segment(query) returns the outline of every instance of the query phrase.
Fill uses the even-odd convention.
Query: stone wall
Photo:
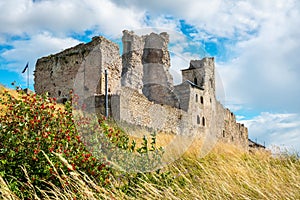
[[[215,73],[214,58],[212,57],[207,57],[200,60],[192,60],[191,59],[189,68],[187,69],[182,70],[182,82],[189,80],[200,87],[206,90],[213,96],[215,93]]]
[[[224,109],[224,128],[220,134],[219,138],[223,141],[228,143],[232,143],[243,148],[248,148],[248,131],[247,127],[244,126],[244,124],[237,123],[236,120],[235,115],[228,109]]]
[[[175,91],[180,100],[180,108],[188,112],[189,117],[190,115],[189,121],[191,121],[194,128],[203,127],[204,129],[202,134],[208,135],[212,138],[219,138],[217,139],[228,143],[232,143],[245,149],[248,149],[248,132],[244,125],[237,123],[234,114],[227,109],[224,108],[223,105],[218,102],[215,96],[215,73],[214,58],[204,58],[201,60],[192,60],[188,69],[182,70],[182,78],[183,83],[175,87]]]
[[[48,92],[50,96],[55,97],[58,99],[68,99],[70,90],[74,90],[74,92],[84,98],[87,98],[96,94],[104,94],[104,90],[105,86],[104,81],[104,70],[108,68],[108,72],[110,93],[112,93],[120,87],[121,60],[119,54],[119,47],[115,44],[103,37],[94,37],[92,41],[86,44],[80,44],[74,47],[65,50],[57,54],[41,58],[37,60],[35,74],[34,72],[35,80],[34,86],[36,93],[40,94]]]
[[[271,156],[271,152],[270,150],[266,150],[266,147],[264,145],[258,144],[259,143],[253,141],[249,139],[248,141],[249,143],[249,152],[254,153],[258,151],[263,151],[269,153]]]
[[[155,131],[161,131],[169,133],[177,134],[181,133],[182,124],[186,122],[183,118],[187,115],[184,111],[167,105],[163,105],[157,104],[148,100],[145,96],[130,88],[126,87],[122,87],[121,91],[119,94],[112,96],[111,103],[111,110],[113,118],[118,121],[124,121],[131,124],[152,129]]]
[[[136,35],[131,31],[124,30],[122,39],[123,47],[122,62],[121,85],[125,87],[129,87],[133,89],[139,91],[137,92],[142,93],[143,83],[143,69],[142,58],[144,46],[144,38]]]
[[[220,104],[215,98],[215,67],[213,58],[204,58],[200,60],[192,60],[188,69],[182,70],[183,82],[174,87],[172,77],[169,72],[170,64],[170,56],[168,50],[169,35],[165,33],[137,36],[133,32],[123,31],[123,50],[122,61],[119,52],[119,47],[103,37],[94,37],[92,41],[86,44],[81,44],[57,54],[41,58],[37,61],[35,75],[35,90],[38,94],[49,92],[50,96],[62,99],[67,98],[71,89],[83,99],[83,103],[87,104],[87,110],[98,113],[104,113],[104,70],[108,68],[109,92],[109,113],[115,120],[140,127],[145,127],[155,131],[160,131],[177,134],[208,136],[228,143],[232,143],[243,148],[248,149],[248,130],[244,125],[237,123],[234,114]]]
[[[170,56],[168,50],[169,35],[165,32],[158,34],[152,33],[148,35],[140,36],[135,35],[133,32],[123,31],[123,35],[122,39],[123,43],[123,53],[122,57],[123,61],[122,76],[122,86],[129,87],[143,94],[151,101],[156,103],[169,105],[175,107],[179,106],[178,100],[174,93],[173,79],[169,71],[170,65]]]
[[[185,82],[181,84],[174,87],[174,92],[177,98],[178,100],[179,98],[179,108],[187,112],[189,108],[190,96],[190,84],[187,82]]]
[[[75,77],[76,73],[80,67],[81,63],[83,62],[83,58],[87,55],[89,51],[84,44],[80,44],[75,47],[68,49],[63,52],[38,59],[36,64],[36,68],[34,74],[34,82],[35,82],[34,86],[36,93],[40,94],[48,92],[51,97],[61,98],[68,97],[70,91],[73,87]]]

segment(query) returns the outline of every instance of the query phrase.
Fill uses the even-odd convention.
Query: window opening
[[[198,114],[197,117],[197,124],[200,124],[200,118]]]

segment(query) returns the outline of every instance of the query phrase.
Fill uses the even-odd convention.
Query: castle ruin
[[[68,91],[72,90],[92,106],[96,112],[104,114],[104,96],[105,92],[104,71],[108,70],[109,113],[115,120],[133,125],[175,134],[213,134],[221,141],[234,144],[244,149],[248,149],[248,130],[244,125],[236,122],[235,115],[228,109],[224,108],[216,98],[214,57],[206,57],[200,60],[191,60],[188,68],[182,70],[182,83],[174,86],[172,76],[169,71],[170,67],[170,55],[168,49],[169,35],[164,32],[159,34],[153,33],[141,36],[136,35],[132,32],[124,30],[122,39],[123,53],[121,57],[118,45],[101,36],[93,38],[91,42],[73,47],[56,54],[38,59],[35,72],[35,91],[39,94],[48,92],[50,96],[56,97],[61,103],[70,98]]]

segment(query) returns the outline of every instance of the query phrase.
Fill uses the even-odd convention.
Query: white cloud
[[[241,104],[256,108],[256,109],[273,110],[280,112],[300,112],[299,97],[300,99],[300,85],[298,82],[300,74],[300,60],[297,52],[300,52],[300,23],[299,19],[300,15],[299,11],[300,3],[293,1],[288,1],[283,4],[279,1],[274,1],[272,4],[267,1],[262,1],[263,3],[257,5],[256,8],[267,11],[261,15],[261,20],[259,24],[259,31],[251,38],[244,40],[238,41],[235,46],[231,46],[231,50],[235,53],[236,59],[226,63],[219,64],[219,68],[225,87],[229,104]]]
[[[121,8],[109,1],[103,0],[62,0],[42,1],[34,3],[30,0],[11,0],[9,1],[1,1],[0,6],[1,10],[0,17],[0,32],[18,35],[25,32],[30,34],[38,32],[42,30],[64,35],[73,32],[82,32],[88,29],[92,29],[105,34],[111,34],[113,35],[118,34],[125,28],[130,29],[143,26],[143,22],[144,12],[137,10],[131,10],[131,8]]]
[[[240,122],[245,124],[248,127],[250,139],[254,140],[258,139],[258,142],[262,143],[265,141],[267,146],[270,147],[273,145],[286,148],[300,152],[300,115],[293,113],[274,113],[264,112],[250,120],[240,120]]]
[[[80,42],[74,39],[70,38],[60,38],[52,36],[50,33],[44,32],[44,33],[33,35],[29,38],[25,40],[18,40],[14,41],[10,44],[13,48],[9,50],[3,52],[0,56],[6,60],[12,61],[9,63],[4,66],[6,70],[14,71],[20,74],[26,63],[29,62],[30,76],[30,80],[32,84],[33,80],[33,74],[34,68],[37,58],[49,55],[49,54],[53,54],[80,43]],[[27,74],[22,74],[25,81]]]
[[[224,37],[234,37],[238,36],[243,37],[249,37],[249,30],[250,32],[259,28],[262,21],[269,17],[270,13],[276,12],[277,10],[284,9],[292,4],[293,0],[285,1],[285,4],[281,4],[282,0],[266,0],[263,2],[258,1],[216,0],[201,0],[203,1],[193,0],[189,1],[179,0],[174,1],[172,0],[159,1],[155,0],[151,1],[141,0],[128,0],[124,1],[118,0],[111,0],[124,8],[133,7],[142,10],[146,10],[149,15],[159,16],[161,14],[173,16],[176,18],[185,20],[189,23],[195,25],[200,30],[205,30],[211,34]]]
[[[79,41],[71,37],[74,32],[77,34],[84,34],[84,30],[93,30],[93,36],[99,34],[110,36],[120,35],[122,29],[131,29],[143,26],[144,15],[143,11],[133,10],[130,8],[121,8],[109,1],[101,0],[50,0],[52,1],[45,0],[34,2],[31,0],[10,0],[10,1],[0,1],[0,45],[4,45],[8,44],[14,48],[2,51],[0,57],[3,61],[3,58],[7,64],[2,64],[1,67],[5,67],[7,70],[18,71],[22,69],[28,60],[33,66],[39,57],[55,53],[79,43]]]
[[[57,52],[80,43],[80,41],[70,38],[60,38],[52,36],[49,32],[44,32],[36,35],[32,35],[31,38],[23,40],[16,40],[11,43],[13,47],[13,49],[4,52],[1,56],[6,59],[8,60],[19,61],[23,61],[27,59],[30,59],[43,56],[47,56],[50,53],[57,53]]]

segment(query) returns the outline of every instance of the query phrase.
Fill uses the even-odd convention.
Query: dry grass
[[[223,144],[218,144],[215,149],[204,158],[198,158],[193,154],[188,154],[166,167],[174,177],[174,182],[168,186],[159,186],[145,181],[141,184],[135,186],[131,189],[136,192],[138,196],[134,197],[127,195],[117,188],[118,184],[116,180],[112,180],[110,189],[100,187],[92,180],[83,174],[76,172],[67,177],[69,184],[62,188],[53,187],[47,191],[40,191],[43,195],[42,199],[71,199],[75,196],[74,189],[78,190],[80,195],[80,199],[184,199],[300,199],[300,160],[292,156],[287,156],[274,158],[263,152],[258,152],[255,154],[249,154],[229,145]],[[15,195],[11,193],[4,180],[0,179],[0,189],[3,199],[18,199]],[[32,194],[38,199],[36,192],[40,189],[32,187]]]
[[[300,161],[291,157],[271,158],[268,153],[258,152],[255,155],[242,152],[235,148],[228,145],[219,144],[214,151],[204,158],[200,159],[196,159],[189,157],[184,158],[177,168],[181,171],[184,166],[187,170],[184,178],[189,182],[183,190],[182,198],[213,199],[300,199]]]
[[[8,97],[3,96],[2,94],[6,92],[10,94],[12,97],[17,98],[22,98],[20,97],[24,94],[21,94],[17,91],[15,89],[11,89],[7,88],[0,84],[0,98],[3,98],[6,102],[7,98]],[[7,107],[4,106],[0,104],[0,115],[4,114],[6,111]],[[59,108],[63,110],[64,110],[64,105],[60,104],[55,104],[55,108],[56,106],[57,110]],[[50,105],[54,105],[54,104],[50,104]]]
[[[8,89],[4,87],[4,86],[0,84],[0,94],[0,98],[3,98],[1,95],[2,94],[7,91],[9,93],[14,97],[18,97],[19,95],[16,90]],[[0,104],[0,115],[4,114],[7,108],[3,106]]]

